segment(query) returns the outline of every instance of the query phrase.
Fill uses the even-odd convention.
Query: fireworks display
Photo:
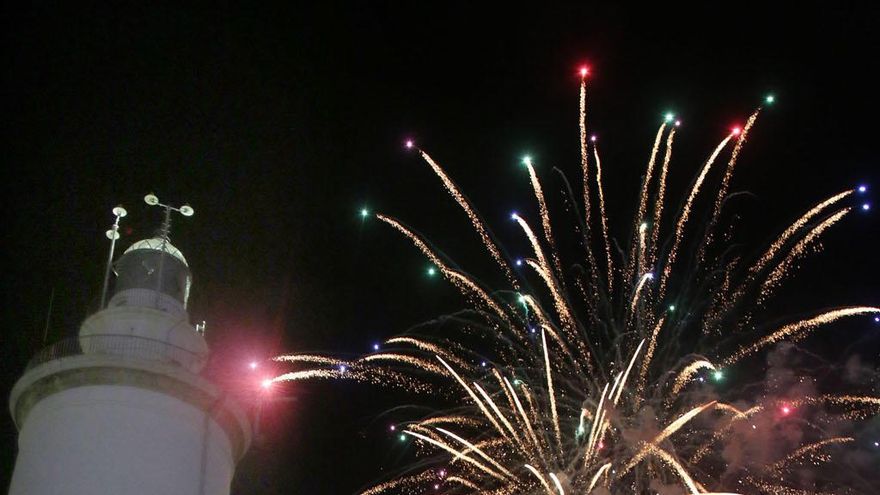
[[[880,398],[849,393],[816,392],[788,398],[738,387],[718,387],[740,363],[782,341],[799,341],[820,327],[845,318],[880,315],[880,307],[856,306],[826,309],[778,324],[782,314],[763,321],[759,312],[833,226],[861,205],[844,204],[856,190],[841,191],[806,212],[756,255],[730,258],[723,211],[736,164],[750,132],[754,132],[762,108],[755,110],[743,125],[725,134],[698,171],[678,210],[667,205],[667,172],[673,167],[672,148],[679,122],[669,113],[658,129],[641,184],[629,243],[613,250],[606,205],[596,138],[587,139],[586,68],[580,69],[579,118],[582,199],[569,190],[567,199],[579,212],[576,230],[580,250],[572,254],[558,248],[566,245],[554,238],[554,225],[535,162],[529,156],[523,160],[536,201],[538,235],[525,214],[511,214],[533,253],[521,261],[535,272],[512,270],[486,223],[443,168],[410,140],[405,143],[428,164],[465,215],[509,286],[491,289],[461,270],[412,229],[395,218],[376,213],[375,217],[403,234],[465,298],[470,308],[447,319],[461,330],[433,338],[411,335],[397,336],[373,347],[376,352],[356,359],[297,354],[276,357],[295,369],[274,380],[348,379],[401,388],[430,398],[429,404],[447,399],[449,407],[392,427],[392,433],[417,444],[422,461],[393,478],[364,490],[363,494],[398,493],[572,494],[691,493],[846,493],[847,487],[813,477],[787,475],[833,461],[831,454],[857,442],[827,426],[837,421],[861,419],[880,412]],[[797,439],[786,436],[771,448],[762,448],[790,424],[797,424]],[[712,190],[713,166],[725,155],[727,162]]]

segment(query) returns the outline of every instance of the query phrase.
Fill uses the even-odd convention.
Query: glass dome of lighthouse
[[[114,270],[117,274],[117,278],[114,293],[118,295],[124,292],[139,289],[158,292],[165,296],[169,296],[186,307],[192,279],[187,261],[182,252],[169,241],[160,237],[155,237],[137,241],[127,249],[115,264]],[[111,299],[111,306],[115,303]]]

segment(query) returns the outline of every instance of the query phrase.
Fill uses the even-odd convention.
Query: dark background
[[[733,190],[749,189],[755,196],[741,204],[745,237],[765,242],[813,203],[860,182],[880,187],[877,164],[878,74],[877,11],[854,3],[800,3],[791,8],[718,3],[703,8],[614,7],[594,2],[541,6],[356,2],[320,2],[282,7],[217,5],[199,10],[161,2],[134,2],[124,7],[37,2],[3,8],[3,141],[6,269],[4,273],[2,396],[6,396],[31,355],[42,346],[50,295],[55,291],[47,342],[75,334],[82,319],[97,306],[113,205],[128,207],[120,248],[152,233],[160,216],[140,199],[151,190],[169,204],[192,203],[196,216],[176,221],[172,237],[193,268],[192,321],[207,320],[215,367],[250,384],[246,362],[284,352],[323,350],[355,356],[377,341],[463,304],[451,286],[425,274],[426,260],[390,228],[357,215],[362,206],[402,217],[491,286],[502,282],[465,218],[426,165],[400,148],[411,136],[445,165],[512,253],[523,252],[522,239],[506,219],[511,209],[534,211],[526,175],[516,162],[526,150],[534,156],[549,196],[561,189],[549,170],[556,165],[577,178],[577,66],[591,65],[589,127],[600,135],[613,234],[626,237],[641,174],[661,115],[670,108],[684,119],[670,177],[670,198],[680,196],[706,155],[734,123],[741,123],[769,89],[779,102],[763,114],[741,159]],[[298,400],[268,404],[264,421],[269,438],[248,455],[239,470],[233,493],[350,493],[400,467],[413,452],[387,434],[384,412],[401,398],[361,384],[326,383],[279,386],[273,393]],[[780,316],[841,304],[880,302],[877,215],[856,212],[829,234],[823,255],[809,262],[777,304]],[[830,357],[858,337],[866,361],[877,367],[880,327],[864,318],[806,342]],[[7,486],[14,461],[16,432],[6,412],[0,415],[0,486]]]

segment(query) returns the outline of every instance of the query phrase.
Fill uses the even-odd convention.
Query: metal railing
[[[108,356],[183,365],[187,367],[196,366],[200,367],[207,363],[208,353],[197,353],[181,347],[158,340],[143,337],[128,335],[93,335],[80,337],[69,337],[55,343],[37,352],[27,364],[26,371],[48,362],[68,357],[84,355],[101,356]]]

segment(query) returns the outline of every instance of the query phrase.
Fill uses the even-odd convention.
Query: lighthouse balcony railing
[[[194,352],[184,348],[158,340],[143,337],[128,335],[91,335],[66,338],[40,350],[32,357],[27,366],[28,370],[49,362],[75,356],[112,357],[170,364],[176,364],[187,367],[195,366],[201,368],[206,362],[209,355]]]

